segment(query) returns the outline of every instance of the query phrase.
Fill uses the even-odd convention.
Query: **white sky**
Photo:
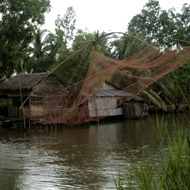
[[[53,32],[55,27],[54,23],[59,13],[63,17],[66,11],[69,6],[73,6],[76,13],[76,28],[79,29],[79,28],[84,30],[87,29],[91,32],[99,30],[101,32],[103,31],[108,32],[112,31],[113,32],[125,32],[127,29],[127,25],[132,18],[142,10],[144,5],[149,1],[147,0],[51,0],[51,5],[52,7],[51,12],[46,15],[46,23],[43,27]],[[179,11],[184,3],[189,3],[190,5],[190,0],[160,0],[160,4],[161,8],[167,10],[173,7]]]

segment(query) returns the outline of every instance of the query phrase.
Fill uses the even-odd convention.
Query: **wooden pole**
[[[23,97],[21,87],[19,75],[18,74],[19,87],[20,92],[21,104],[23,104]],[[26,130],[26,119],[24,114],[23,115],[24,127]]]
[[[29,131],[30,133],[31,125],[30,118],[27,119],[29,119],[28,123],[29,121]],[[29,99],[29,105],[31,108],[31,96]]]

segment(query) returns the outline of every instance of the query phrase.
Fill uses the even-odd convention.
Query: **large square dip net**
[[[23,107],[24,114],[30,119],[36,122],[46,124],[55,124],[62,123],[72,125],[93,121],[97,121],[108,116],[121,105],[129,101],[160,78],[180,67],[188,61],[190,57],[190,47],[181,48],[173,50],[169,49],[162,51],[158,48],[150,46],[147,47],[141,51],[123,60],[119,60],[108,57],[96,51],[93,45],[84,49],[79,53],[86,56],[85,59],[82,55],[80,61],[76,67],[77,72],[71,71],[69,79],[66,84],[59,85],[59,88],[54,91],[50,89],[48,93],[43,93],[43,90],[40,91],[40,96],[38,97],[34,95],[39,93],[40,87],[53,76],[56,76],[60,82],[64,78],[65,74],[61,74],[61,70],[65,72],[68,68],[70,58],[67,59],[59,65],[50,73],[47,76],[33,91],[30,96],[30,102],[28,106]],[[115,89],[103,89],[102,87],[106,81],[107,82],[115,87]],[[80,79],[82,72],[78,68],[87,68],[85,79]],[[75,77],[78,77],[78,81],[72,83]],[[77,56],[76,52],[73,56]]]

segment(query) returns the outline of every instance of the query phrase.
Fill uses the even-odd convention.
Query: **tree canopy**
[[[190,45],[190,4],[184,4],[182,7],[180,12],[177,12],[174,8],[167,10],[162,10],[158,0],[149,0],[147,4],[143,8],[140,13],[134,16],[129,23],[127,30],[123,36],[118,40],[113,41],[111,45],[113,50],[112,56],[119,59],[123,59],[149,46],[149,45],[158,47],[162,49],[167,48],[172,48],[188,46]],[[188,97],[190,90],[189,84],[190,62],[187,62],[185,65],[174,72],[166,76],[155,83],[150,87],[149,92],[152,94],[150,95],[159,97],[158,94],[162,94],[165,100],[171,103],[178,104],[182,99],[182,94],[180,89],[183,89],[183,93]]]
[[[50,0],[27,0],[23,1],[19,0],[2,0],[0,3],[0,80],[4,77],[8,77],[15,72],[39,72],[50,71],[68,57],[94,40],[97,32],[84,31],[80,29],[76,29],[76,14],[73,7],[68,7],[66,12],[63,16],[59,15],[55,21],[55,30],[53,34],[47,30],[41,30],[40,27],[44,22],[44,14],[50,11]],[[118,59],[123,59],[141,50],[147,46],[151,45],[163,48],[171,48],[189,46],[190,40],[190,4],[184,4],[178,13],[174,8],[167,10],[162,10],[158,0],[150,0],[145,5],[139,14],[135,15],[128,24],[126,32],[118,39],[116,35],[116,40],[103,40],[96,44],[96,49],[106,55]],[[63,70],[58,70],[57,73],[62,72],[63,82],[70,80],[83,59],[88,56],[88,51],[80,54],[72,58],[65,66]],[[185,89],[186,94],[190,90],[186,81],[189,81],[189,76],[190,66],[189,63],[177,71],[166,80],[171,82],[169,86],[174,86],[177,81]],[[80,70],[78,79],[73,79],[73,83],[85,77],[89,61],[88,59],[83,69],[83,75]],[[164,87],[163,83],[161,80],[156,84],[159,90]],[[104,32],[97,37],[105,36]],[[179,76],[183,73],[183,79]],[[164,91],[169,93],[169,90]]]
[[[50,0],[45,0],[41,1],[37,0],[1,0],[0,5],[0,51],[0,79],[4,76],[8,77],[15,71],[13,70],[20,71],[22,66],[28,53],[27,49],[33,38],[33,33],[39,25],[43,24],[45,19],[44,14],[50,10]]]
[[[189,46],[190,36],[190,4],[184,4],[181,10],[182,11],[177,13],[175,9],[169,9],[168,11],[164,10],[162,10],[159,4],[159,1],[155,0],[150,0],[145,6],[140,13],[133,17],[128,26],[128,32],[137,35],[146,37],[149,42],[158,44],[161,46],[170,47],[175,45],[180,46]]]

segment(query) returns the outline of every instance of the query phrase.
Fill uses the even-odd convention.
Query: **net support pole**
[[[20,94],[21,104],[23,104],[23,97],[21,88],[20,79],[18,75],[19,88]],[[23,117],[24,127],[26,130],[26,119],[24,114],[23,112]]]

